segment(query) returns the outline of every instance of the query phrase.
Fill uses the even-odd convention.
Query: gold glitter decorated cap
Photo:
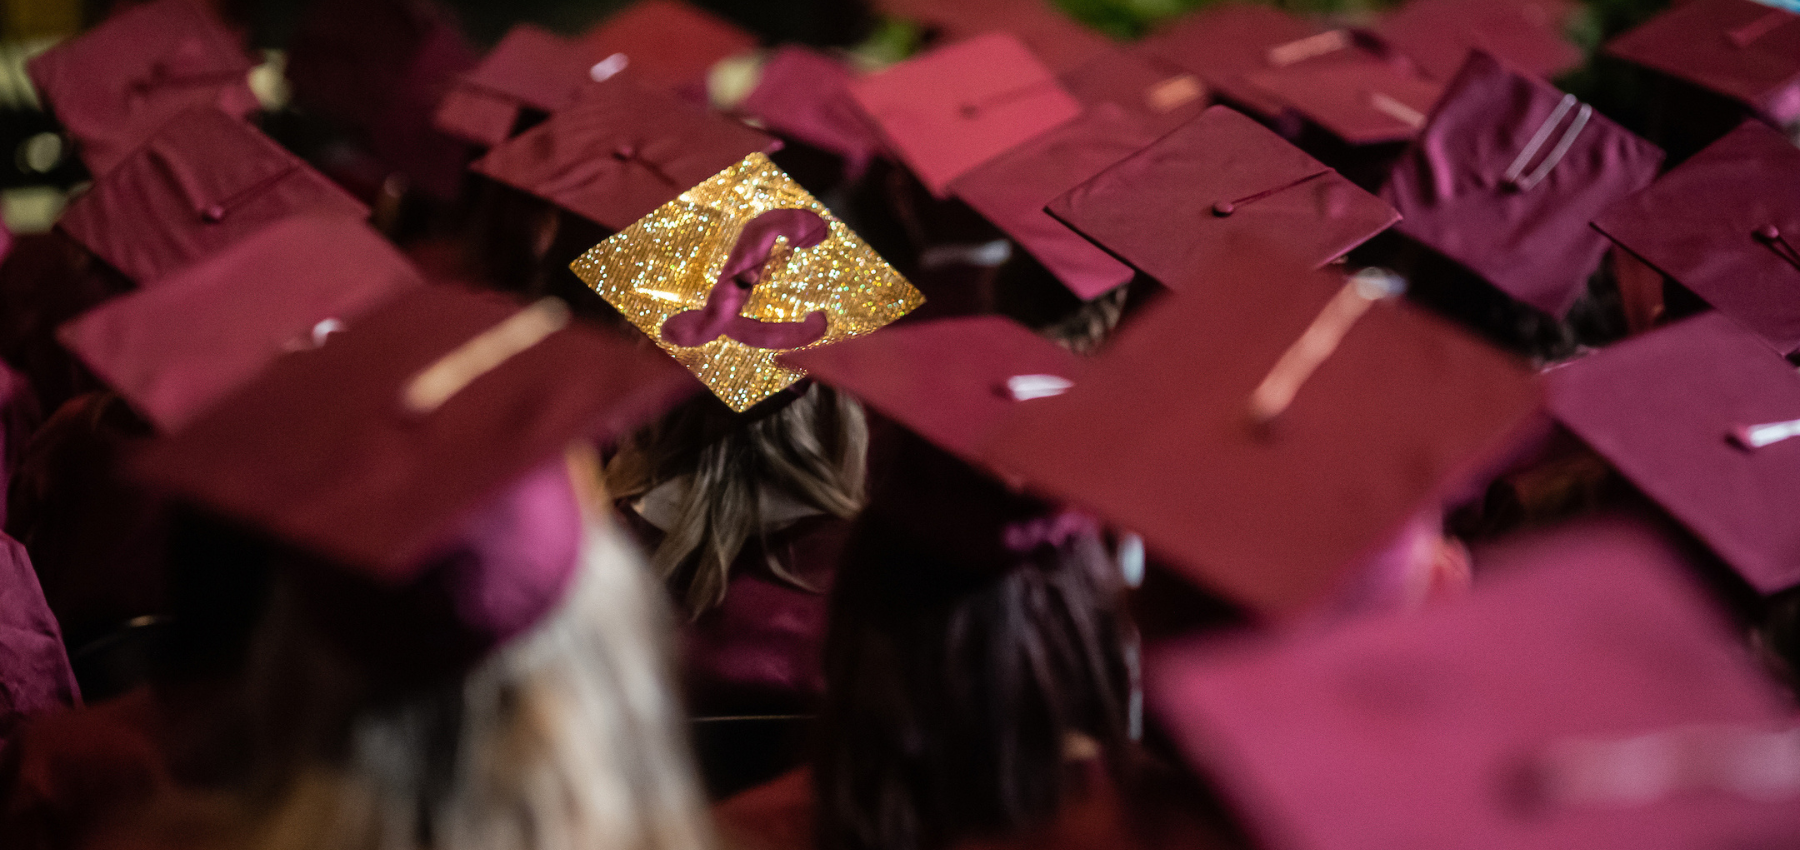
[[[925,297],[834,215],[761,153],[754,153],[695,186],[580,256],[570,267],[579,278],[690,371],[732,409],[741,412],[796,382],[805,372],[777,363],[777,355],[864,335],[898,319],[924,302]]]

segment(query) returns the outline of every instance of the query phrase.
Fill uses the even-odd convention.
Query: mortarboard
[[[761,153],[753,153],[696,184],[577,258],[571,267],[575,275],[696,376],[734,411],[741,412],[798,381],[804,373],[777,363],[777,354],[866,334],[897,319],[924,302],[925,297],[824,206]]]
[[[1089,109],[1105,104],[1111,104],[1143,122],[1155,136],[1161,136],[1198,116],[1209,104],[1205,84],[1196,76],[1153,54],[1111,49],[1091,60],[1058,76],[1068,92]]]
[[[1012,321],[998,316],[973,316],[912,323],[832,345],[825,345],[783,356],[782,361],[804,370],[817,380],[850,393],[908,429],[974,467],[986,468],[996,432],[1019,406],[1063,393],[1079,378],[1086,364],[1083,358],[1060,347]]]
[[[893,151],[899,155],[932,193],[943,198],[951,181],[991,158],[1076,117],[1081,105],[1062,88],[1051,71],[1010,34],[992,33],[926,53],[854,82],[850,90],[862,109],[879,127]]]
[[[758,46],[756,36],[725,20],[679,0],[641,0],[606,19],[579,38],[582,48],[597,61],[622,64],[632,77],[648,85],[671,90],[686,90],[704,86],[709,71],[718,61]],[[616,55],[623,57],[623,61],[611,58]]]
[[[585,87],[576,101],[541,124],[492,149],[471,167],[477,172],[531,194],[613,231],[621,230],[696,185],[755,152],[774,151],[780,144],[735,120],[709,112],[622,76]]]
[[[161,430],[175,432],[215,402],[249,381],[283,352],[320,345],[328,335],[350,325],[367,309],[423,281],[401,253],[366,224],[353,219],[294,216],[276,223],[160,280],[157,286],[110,300],[62,328],[60,341]]]
[[[761,125],[782,136],[811,146],[843,158],[847,175],[860,175],[882,148],[878,134],[857,109],[848,89],[857,75],[846,63],[826,54],[803,47],[790,45],[776,49],[763,66],[757,85],[737,107],[738,111],[755,118]]]
[[[1510,71],[1488,54],[1476,50],[1450,85],[1424,131],[1394,168],[1381,195],[1402,214],[1397,229],[1469,268],[1513,297],[1560,319],[1579,296],[1606,248],[1606,240],[1583,224],[1615,201],[1650,184],[1663,158],[1660,150],[1548,84]]]
[[[1285,108],[1281,101],[1244,82],[1244,75],[1270,67],[1272,56],[1287,62],[1288,57],[1307,54],[1314,44],[1338,45],[1342,40],[1342,33],[1319,34],[1316,27],[1308,21],[1262,4],[1225,1],[1183,16],[1142,40],[1137,49],[1164,59],[1199,76],[1209,90],[1268,119],[1276,116]]]
[[[77,141],[82,160],[96,177],[105,174],[168,120],[191,107],[209,107],[241,119],[259,108],[247,80],[253,66],[241,41],[205,4],[194,0],[157,0],[140,5],[124,6],[89,32],[51,48],[28,63],[28,76],[62,124]]]
[[[428,0],[317,0],[310,4],[290,44],[285,69],[296,102],[319,115],[364,132],[371,132],[385,121],[393,121],[394,97],[417,72],[414,67],[424,50],[442,51],[452,44],[465,63],[448,69],[453,75],[470,69],[480,57],[465,43],[448,11]],[[429,119],[428,114],[404,116],[408,120]],[[405,104],[411,111],[421,105]],[[436,101],[422,106],[430,110]],[[449,78],[438,81],[447,87]]]
[[[1352,146],[1404,141],[1413,137],[1422,129],[1442,91],[1442,84],[1417,74],[1411,64],[1400,57],[1365,48],[1345,34],[1342,46],[1320,54],[1246,74],[1246,84],[1281,102]]]
[[[1605,209],[1592,225],[1621,246],[1765,338],[1785,354],[1800,350],[1800,307],[1790,295],[1800,282],[1800,197],[1800,150],[1775,130],[1749,120],[1644,189]]]
[[[1759,338],[1722,315],[1707,313],[1634,337],[1548,373],[1547,398],[1553,415],[1709,546],[1760,592],[1771,594],[1800,584],[1800,522],[1793,517],[1787,501],[1800,479],[1800,440],[1791,440],[1800,411],[1800,374]]]
[[[594,76],[594,62],[577,43],[531,24],[516,24],[476,66],[458,80],[437,107],[433,125],[451,136],[486,147],[496,146],[511,136],[526,108],[548,114],[563,108],[575,98],[577,90]]]
[[[370,151],[411,179],[412,183],[432,196],[444,200],[455,199],[460,189],[471,152],[463,141],[442,133],[434,124],[433,115],[458,78],[478,63],[479,54],[456,26],[442,16],[432,16],[394,89],[390,91],[369,132]]]
[[[956,0],[881,0],[876,4],[886,15],[916,21],[934,30],[939,43],[958,42],[993,33],[1006,33],[1016,38],[1035,56],[1055,71],[1062,72],[1089,62],[1108,51],[1110,44],[1106,37],[1071,18],[1049,0],[984,0],[980,2],[960,2]]]
[[[1695,794],[1661,745],[1686,732],[1710,730],[1718,741],[1753,740],[1792,722],[1787,702],[1754,663],[1666,545],[1641,527],[1601,522],[1526,541],[1477,559],[1488,580],[1467,600],[1407,616],[1355,621],[1341,628],[1240,645],[1175,644],[1151,653],[1145,674],[1148,702],[1188,759],[1215,781],[1259,845],[1274,850],[1383,850],[1451,846],[1481,850],[1569,847],[1596,848],[1776,847],[1789,842],[1800,821],[1791,799],[1755,799],[1754,785],[1733,789],[1729,780],[1753,781],[1759,766],[1766,777],[1775,753],[1703,760],[1722,768],[1717,789]]]
[[[1119,258],[1172,287],[1182,285],[1238,234],[1257,234],[1266,239],[1280,239],[1293,255],[1317,267],[1333,260],[1392,225],[1399,217],[1393,209],[1249,118],[1229,108],[1218,106],[1051,201],[1048,212]]]
[[[302,213],[365,218],[368,209],[254,128],[215,109],[201,107],[177,116],[67,207],[56,226],[141,286],[238,240],[280,218]]]
[[[1482,463],[1491,462],[1537,406],[1537,387],[1522,364],[1393,297],[1389,279],[1310,269],[1268,247],[1244,246],[1215,261],[1202,276],[1124,329],[1070,392],[1025,407],[996,442],[996,461],[1041,489],[1143,535],[1147,543],[1208,588],[1264,614],[1281,615],[1312,606],[1340,589],[1342,574]]]
[[[1727,97],[1782,125],[1800,117],[1800,15],[1751,0],[1691,0],[1673,6],[1662,14],[1603,45],[1605,54],[1656,70]]]
[[[1481,51],[1502,59],[1507,65],[1528,74],[1547,79],[1579,66],[1583,60],[1582,51],[1564,37],[1561,31],[1577,5],[1569,0],[1411,0],[1381,19],[1375,28],[1383,39],[1434,78],[1447,81],[1454,77],[1471,51]]]
[[[1043,210],[1046,203],[1150,143],[1156,137],[1142,122],[1108,102],[1092,107],[1074,120],[1002,154],[963,175],[950,185],[950,191],[1018,242],[1081,299],[1089,300],[1130,281],[1132,269],[1097,247]]]

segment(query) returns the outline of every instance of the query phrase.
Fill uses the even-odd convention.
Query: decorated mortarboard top
[[[996,442],[995,460],[1034,486],[1132,530],[1198,582],[1259,613],[1279,617],[1310,608],[1341,589],[1344,571],[1502,449],[1539,402],[1536,384],[1523,365],[1392,296],[1392,278],[1310,270],[1272,247],[1237,245],[1197,279],[1123,331],[1070,392],[1023,407]]]
[[[1693,0],[1675,5],[1658,16],[1605,44],[1604,53],[1644,66],[1725,96],[1782,125],[1800,117],[1800,14],[1750,0]]]
[[[433,124],[444,132],[474,144],[491,147],[511,138],[525,108],[551,114],[573,101],[580,86],[597,76],[610,76],[610,66],[595,72],[595,62],[578,43],[531,24],[516,24],[477,65],[459,79],[438,105]]]
[[[1283,102],[1247,84],[1243,76],[1269,67],[1274,62],[1304,53],[1319,29],[1310,22],[1262,4],[1232,1],[1210,6],[1177,19],[1144,39],[1139,45],[1140,50],[1162,58],[1197,75],[1212,92],[1267,118],[1282,112]]]
[[[883,148],[878,134],[859,111],[850,95],[850,85],[857,75],[847,63],[832,56],[804,47],[788,45],[774,51],[762,68],[756,86],[735,108],[775,133],[844,158],[846,173],[859,175]]]
[[[201,261],[163,277],[157,286],[110,300],[60,329],[59,337],[83,362],[164,432],[174,432],[230,392],[247,383],[284,352],[318,346],[376,304],[423,282],[402,254],[367,225],[354,219],[296,216],[271,225]]]
[[[1045,206],[1055,198],[1153,141],[1156,136],[1138,117],[1126,114],[1111,103],[1100,103],[1072,121],[1004,153],[966,173],[950,185],[950,192],[988,219],[1026,249],[1080,299],[1092,299],[1130,281],[1134,271],[1044,211]]]
[[[1469,268],[1514,298],[1559,318],[1573,305],[1608,244],[1585,223],[1614,202],[1650,184],[1662,163],[1663,152],[1573,98],[1542,82],[1510,71],[1488,54],[1476,50],[1451,84],[1425,130],[1398,162],[1381,194],[1403,216],[1396,228]]]
[[[908,429],[974,467],[991,468],[991,452],[999,427],[1021,407],[1066,392],[1081,376],[1087,361],[1012,321],[998,316],[974,316],[915,323],[832,345],[825,345],[781,357],[782,361],[802,369],[819,381],[850,393]]]
[[[1419,66],[1425,73],[1442,81],[1454,77],[1472,50],[1495,55],[1522,72],[1547,79],[1579,66],[1583,60],[1582,52],[1562,34],[1577,5],[1569,0],[1411,0],[1379,20],[1375,28],[1381,37]]]
[[[508,298],[445,284],[410,288],[361,315],[318,347],[280,356],[258,379],[227,397],[173,436],[153,444],[137,466],[142,477],[161,489],[334,559],[380,583],[398,585],[413,580],[434,545],[456,522],[577,440],[621,435],[661,414],[693,390],[693,382],[666,359],[613,335],[572,324],[562,303],[547,299],[525,308]]]
[[[582,47],[594,60],[624,67],[635,78],[649,85],[672,90],[699,88],[702,94],[710,68],[721,60],[756,47],[758,37],[727,21],[680,0],[641,0],[606,19],[579,38]]]
[[[66,208],[56,226],[141,286],[152,286],[157,278],[221,249],[282,218],[305,213],[363,218],[369,210],[311,167],[244,122],[210,107],[199,107],[176,116]]]
[[[1181,286],[1209,264],[1231,239],[1247,233],[1283,243],[1291,254],[1315,266],[1327,263],[1391,226],[1400,217],[1393,209],[1241,113],[1220,105],[1059,196],[1047,206],[1050,213],[1104,249],[1171,287]]]
[[[777,354],[864,335],[899,318],[925,301],[922,295],[849,228],[762,153],[752,153],[694,185],[582,255],[570,267],[579,278],[703,382],[732,409],[741,412],[798,381],[805,373],[778,363]]]
[[[1442,83],[1420,75],[1410,62],[1383,47],[1360,44],[1358,35],[1340,29],[1307,40],[1319,45],[1317,51],[1299,51],[1292,60],[1271,61],[1271,66],[1245,75],[1247,85],[1278,101],[1351,145],[1393,143],[1413,138],[1422,129],[1442,90]],[[1292,45],[1276,49],[1275,54],[1292,49]]]
[[[1800,150],[1777,131],[1750,120],[1638,192],[1603,211],[1592,225],[1621,246],[1765,338],[1784,354],[1800,350],[1800,303],[1792,295],[1800,285]]]
[[[543,199],[612,231],[623,229],[692,187],[753,153],[777,150],[780,143],[740,122],[684,102],[669,93],[646,87],[623,75],[585,87],[576,101],[543,123],[494,148],[471,166],[475,171]]]
[[[1198,116],[1209,104],[1205,84],[1195,75],[1164,59],[1140,50],[1109,49],[1102,54],[1058,76],[1067,91],[1089,110],[1108,104],[1136,118],[1149,127],[1154,136],[1160,136]]]
[[[205,4],[192,0],[157,0],[140,5],[123,7],[89,32],[60,44],[31,60],[26,66],[33,85],[77,143],[83,161],[94,176],[104,175],[167,121],[191,107],[206,106],[239,118],[259,108],[247,80],[253,65],[241,41]]]
[[[1792,732],[1771,735],[1792,723],[1791,710],[1664,543],[1640,528],[1596,523],[1477,557],[1486,580],[1472,598],[1410,616],[1364,620],[1340,628],[1229,648],[1187,642],[1152,652],[1146,671],[1148,705],[1190,761],[1215,782],[1260,846],[1275,850],[1385,850],[1452,846],[1477,850],[1784,847],[1800,827],[1800,812],[1784,794],[1758,800],[1756,793],[1793,764]]]
[[[1051,71],[1010,34],[992,33],[929,52],[852,83],[851,92],[865,113],[879,128],[891,147],[934,195],[945,196],[950,182],[992,158],[1079,115],[1082,105],[1064,90]]]
[[[1800,584],[1800,522],[1789,508],[1800,486],[1800,430],[1800,375],[1763,341],[1722,315],[1709,313],[1651,331],[1554,370],[1548,376],[1549,407],[1555,417],[1700,538],[1760,592],[1772,594]]]

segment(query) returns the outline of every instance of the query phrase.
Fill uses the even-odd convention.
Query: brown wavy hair
[[[674,521],[651,556],[652,565],[695,617],[724,602],[732,565],[749,542],[765,543],[770,528],[763,512],[762,493],[777,493],[821,514],[848,519],[864,504],[867,473],[868,426],[863,410],[854,400],[816,383],[778,409],[764,415],[735,416],[710,397],[689,404],[629,439],[606,467],[606,485],[619,499],[639,496],[672,479],[691,475],[690,485],[677,506]],[[811,589],[763,545],[769,570],[782,580]]]

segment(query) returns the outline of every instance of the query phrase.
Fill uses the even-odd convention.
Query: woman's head
[[[825,657],[827,693],[815,766],[820,846],[833,849],[936,850],[964,837],[1030,826],[1054,815],[1068,790],[1067,749],[1074,743],[1099,743],[1101,753],[1116,758],[1125,746],[1130,678],[1125,657],[1128,629],[1122,618],[1119,578],[1105,547],[1091,526],[1046,516],[922,539],[917,527],[894,523],[873,505],[853,533],[834,588]],[[970,532],[990,534],[1002,555],[978,566],[945,550],[976,551],[991,547],[967,545]]]

